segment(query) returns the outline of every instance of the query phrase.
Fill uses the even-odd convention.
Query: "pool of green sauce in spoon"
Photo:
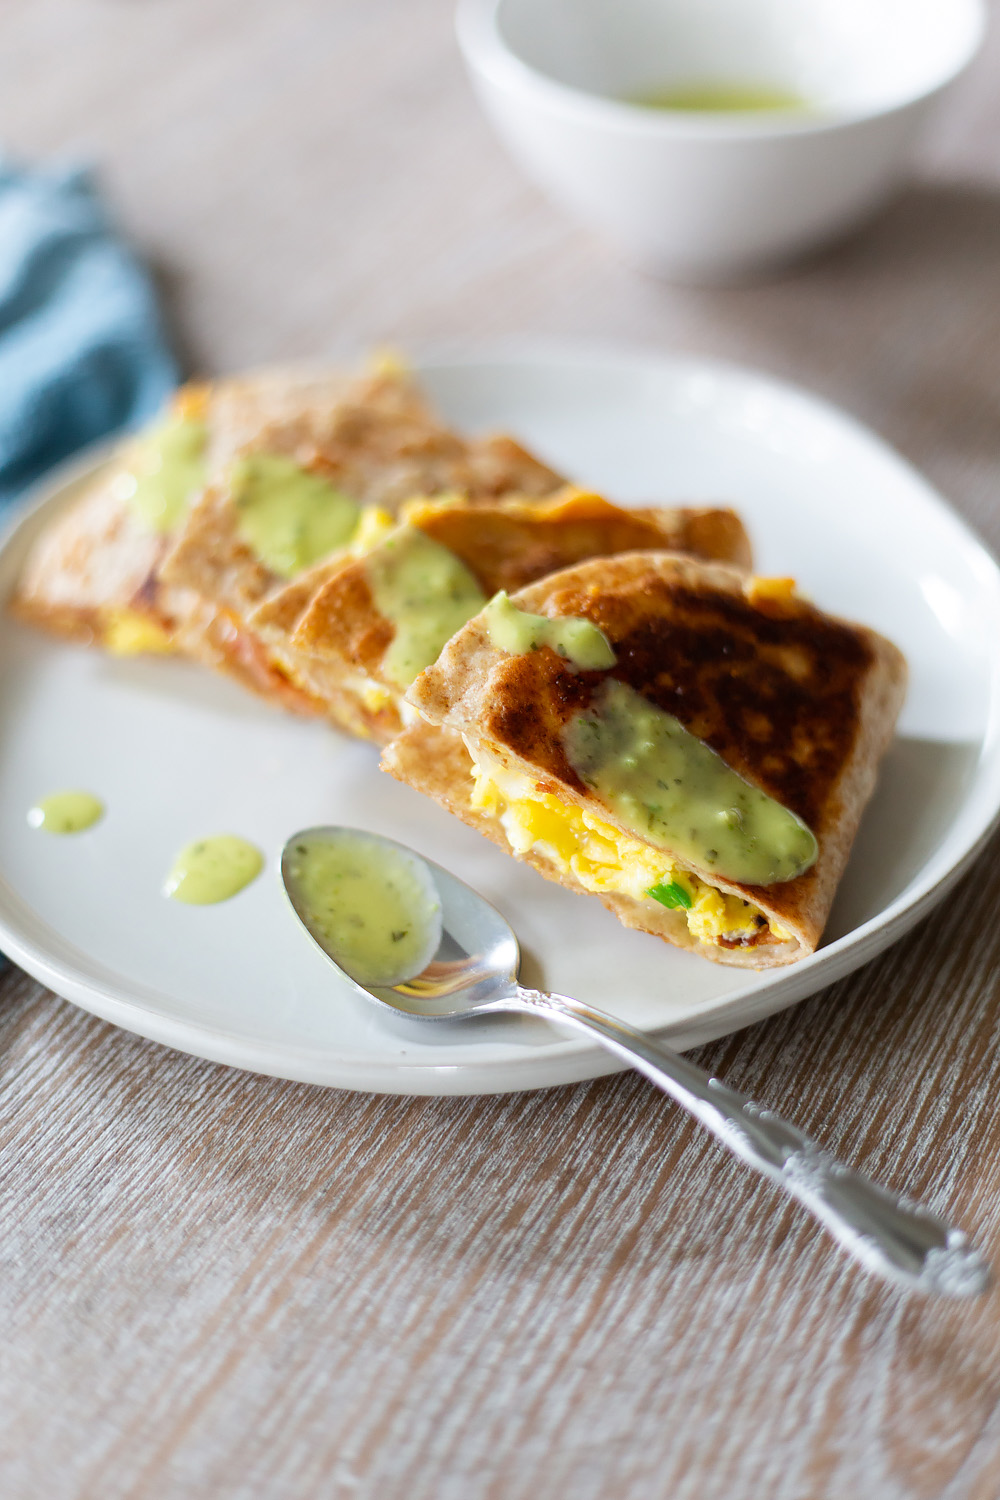
[[[284,860],[286,887],[300,918],[319,945],[354,980],[363,986],[396,984],[421,972],[437,951],[441,930],[441,909],[433,879],[423,861],[407,851],[385,845],[349,829],[336,834],[304,833],[290,844]]]

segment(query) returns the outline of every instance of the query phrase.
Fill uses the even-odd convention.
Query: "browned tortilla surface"
[[[124,498],[119,485],[127,475],[135,440],[127,438],[94,476],[43,528],[29,551],[7,608],[17,617],[58,634],[96,644],[103,644],[123,616],[144,624],[157,650],[177,649],[186,627],[201,629],[207,616],[199,597],[187,590],[162,584],[159,568],[171,544],[171,535],[147,527]],[[181,387],[169,403],[171,412],[205,421],[211,433],[213,403],[220,388],[200,384]]]
[[[429,407],[411,377],[394,370],[363,377],[337,392],[335,399],[273,421],[251,423],[241,414],[227,423],[227,459],[251,452],[283,455],[321,477],[361,504],[381,507],[393,513],[412,496],[459,492],[475,503],[514,490],[530,495],[546,495],[561,485],[561,478],[506,435],[468,439],[448,429]],[[162,568],[164,580],[194,590],[243,619],[252,608],[290,582],[269,571],[239,535],[239,511],[223,471],[193,509]]]
[[[732,510],[723,508],[651,507],[631,509],[615,505],[599,495],[570,488],[563,493],[529,507],[514,496],[472,508],[440,503],[407,507],[406,520],[459,557],[476,576],[488,597],[502,588],[510,593],[553,572],[591,558],[631,551],[668,549],[749,568],[752,550],[741,520]]]
[[[19,617],[63,635],[115,648],[116,628],[124,618],[144,624],[146,649],[176,650],[222,670],[284,708],[313,713],[324,711],[309,686],[297,676],[294,660],[247,623],[248,611],[284,586],[241,539],[227,477],[233,460],[248,452],[268,452],[291,457],[361,501],[394,509],[414,494],[460,489],[476,500],[517,488],[529,495],[543,495],[562,484],[559,476],[504,434],[471,440],[449,431],[433,413],[411,375],[396,367],[352,376],[335,370],[269,369],[182,390],[174,401],[185,409],[194,402],[208,429],[207,485],[174,533],[150,531],[130,508],[115,483],[128,465],[129,443],[86,491],[50,522],[32,548],[9,606]]]
[[[739,518],[726,509],[622,509],[596,495],[571,489],[549,500],[531,503],[514,496],[472,506],[451,501],[423,502],[405,507],[405,520],[456,555],[473,574],[487,598],[501,588],[510,591],[582,559],[641,547],[676,548],[748,564],[751,548]],[[289,668],[321,698],[335,698],[352,682],[357,690],[382,687],[384,695],[368,693],[371,737],[384,742],[401,728],[398,687],[385,676],[381,666],[394,637],[394,624],[379,613],[368,582],[369,559],[360,557],[317,576],[317,587],[284,646]],[[281,626],[300,610],[302,593],[297,582],[265,604],[251,620],[277,644]]]
[[[504,763],[534,777],[539,788],[584,807],[595,803],[565,758],[560,735],[567,721],[588,704],[606,674],[630,685],[715,749],[735,771],[803,818],[817,837],[820,855],[812,868],[794,881],[763,887],[743,886],[690,866],[707,883],[750,900],[792,934],[791,939],[730,948],[664,933],[656,903],[617,896],[606,902],[631,924],[682,941],[720,961],[762,967],[789,961],[815,949],[905,691],[905,663],[895,647],[874,632],[830,617],[800,599],[755,598],[755,583],[731,568],[672,555],[645,553],[589,562],[521,590],[518,606],[544,615],[588,617],[603,630],[617,653],[609,673],[575,672],[549,647],[524,655],[508,655],[492,646],[479,616],[458,633],[406,696],[427,721],[467,737]],[[555,880],[563,877],[541,855],[533,861]],[[598,815],[630,833],[602,803]],[[390,751],[386,767],[397,769]]]
[[[191,592],[224,615],[232,646],[220,661],[211,641],[192,632],[186,648],[211,666],[222,666],[260,694],[306,712],[325,711],[343,725],[343,695],[337,683],[325,685],[321,699],[284,639],[306,600],[298,582],[333,570],[328,559],[291,581],[274,574],[240,536],[238,510],[227,477],[232,460],[252,452],[285,455],[364,505],[380,507],[392,513],[414,495],[459,491],[473,504],[516,489],[530,496],[546,495],[563,484],[560,476],[504,434],[468,439],[443,425],[408,372],[396,368],[288,390],[270,385],[264,397],[257,388],[234,384],[218,404],[212,482],[197,502],[159,568],[164,584]],[[276,610],[252,621],[250,615],[283,595]],[[359,722],[353,703],[347,715],[355,733]]]

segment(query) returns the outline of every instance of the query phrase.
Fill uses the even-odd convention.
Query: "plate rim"
[[[123,1029],[184,1052],[252,1072],[306,1083],[366,1092],[440,1096],[512,1092],[567,1084],[620,1072],[627,1065],[592,1043],[565,1035],[545,1048],[526,1050],[520,1059],[466,1058],[456,1064],[405,1061],[354,1055],[346,1066],[336,1049],[265,1043],[213,1025],[169,1015],[105,989],[71,963],[59,960],[9,921],[0,886],[0,947],[27,973],[65,999]],[[1000,648],[991,657],[989,714],[977,752],[976,767],[990,771],[985,784],[978,784],[971,829],[947,866],[935,875],[933,863],[955,822],[942,834],[916,880],[874,917],[796,964],[775,972],[765,985],[731,996],[701,1017],[647,1029],[681,1051],[750,1026],[841,980],[897,941],[940,902],[972,865],[1000,820]],[[439,350],[413,361],[417,375],[458,370],[597,365],[604,374],[617,365],[627,372],[643,369],[667,375],[704,376],[732,385],[749,384],[834,426],[892,467],[918,492],[921,504],[958,531],[994,591],[1000,616],[1000,565],[973,527],[917,467],[856,416],[802,386],[745,364],[705,357],[581,343],[553,345],[535,341],[461,353]],[[47,510],[68,502],[70,490],[100,468],[128,434],[120,433],[96,443],[53,468],[18,501],[0,533],[0,556],[29,537]]]

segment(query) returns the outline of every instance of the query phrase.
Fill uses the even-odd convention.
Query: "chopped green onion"
[[[680,908],[689,909],[693,906],[692,899],[685,888],[676,881],[658,883],[647,891],[647,896],[657,901],[669,909]]]

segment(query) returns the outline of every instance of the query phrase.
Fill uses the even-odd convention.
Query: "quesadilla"
[[[164,584],[193,592],[217,610],[227,636],[227,666],[264,696],[297,694],[307,709],[320,711],[304,684],[289,675],[289,659],[273,651],[248,620],[252,611],[274,595],[340,557],[366,527],[369,512],[376,512],[381,524],[389,523],[402,503],[414,495],[459,491],[472,504],[514,490],[531,497],[549,494],[564,481],[506,434],[468,440],[449,430],[431,410],[411,377],[398,368],[387,368],[346,384],[332,401],[290,406],[276,418],[261,422],[241,414],[228,425],[233,435],[226,458],[188,515],[159,573]]]
[[[469,441],[444,428],[409,375],[395,364],[356,377],[337,372],[278,369],[181,388],[158,423],[123,443],[90,485],[42,530],[28,557],[9,607],[23,620],[118,653],[180,652],[228,673],[284,707],[309,714],[323,710],[246,625],[246,612],[311,564],[339,555],[355,534],[365,506],[376,506],[387,525],[403,497],[460,486],[474,500],[517,488],[530,496],[548,493],[563,483],[557,474],[503,434]]]
[[[749,566],[750,546],[739,517],[725,509],[622,509],[596,495],[568,487],[547,501],[510,497],[473,505],[461,497],[414,500],[403,508],[398,527],[385,531],[372,527],[370,543],[351,558],[301,578],[259,608],[249,622],[282,659],[288,672],[325,704],[327,715],[342,727],[384,743],[400,730],[409,712],[402,696],[419,671],[434,661],[447,640],[499,590],[512,591],[553,571],[592,557],[645,548],[672,549]]]
[[[116,654],[194,650],[219,665],[227,651],[226,632],[215,607],[195,591],[164,582],[160,566],[213,473],[224,467],[250,433],[273,421],[290,420],[293,412],[327,409],[344,395],[345,376],[275,370],[220,381],[189,384],[178,390],[159,419],[141,432],[122,441],[95,476],[39,534],[26,560],[9,608],[22,619],[65,636],[101,646]]]
[[[596,893],[622,922],[723,963],[759,969],[792,962],[815,950],[904,695],[907,668],[897,648],[873,631],[832,618],[797,596],[790,580],[759,580],[723,565],[649,551],[590,561],[494,601],[463,628],[411,686],[406,701],[422,715],[383,752],[384,769],[427,794],[547,877],[577,891]]]
[[[70,638],[102,645],[117,653],[174,650],[176,623],[198,602],[192,597],[160,586],[158,567],[187,508],[204,483],[213,392],[207,385],[181,387],[160,420],[135,438],[125,441],[72,503],[41,531],[27,558],[9,607],[19,618]]]

